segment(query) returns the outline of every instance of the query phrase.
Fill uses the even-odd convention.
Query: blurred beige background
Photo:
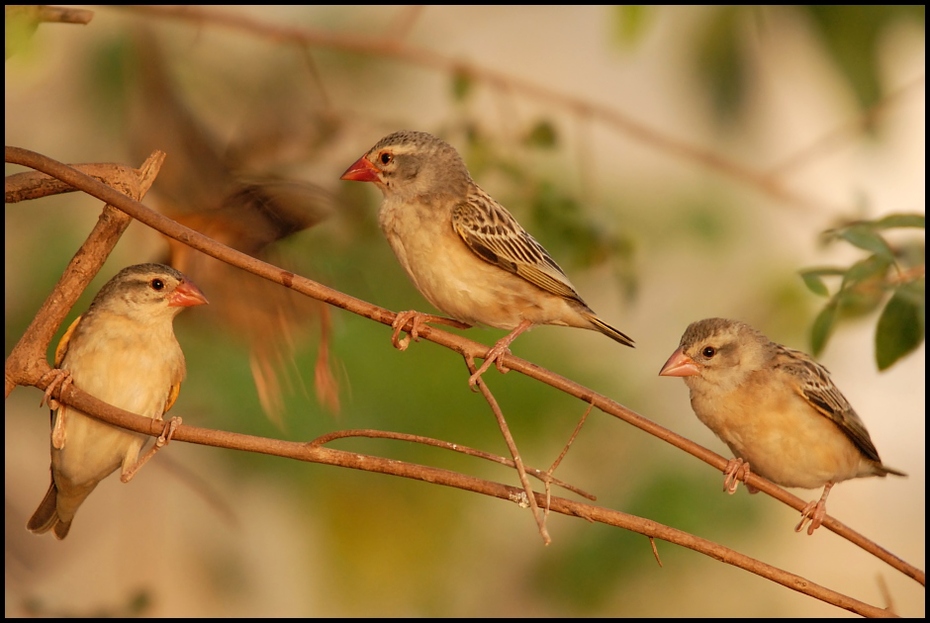
[[[695,63],[716,8],[648,9],[634,35],[622,34],[635,15],[604,7],[247,8],[227,10],[267,24],[356,36],[367,43],[406,31],[399,44],[419,51],[406,58],[310,47],[312,62],[294,45],[214,24],[174,19],[129,9],[97,9],[89,26],[46,24],[6,65],[6,142],[67,162],[142,162],[134,152],[162,148],[159,124],[130,140],[132,55],[142,24],[153,32],[180,97],[222,145],[252,140],[242,162],[319,185],[339,197],[334,217],[279,244],[279,253],[304,275],[393,310],[429,307],[409,284],[376,227],[376,191],[345,187],[338,175],[382,136],[401,127],[443,133],[461,150],[477,180],[548,247],[597,314],[635,338],[637,350],[622,349],[595,333],[544,326],[516,341],[513,352],[571,378],[728,457],[727,450],[692,414],[683,382],[656,376],[689,322],[709,316],[740,317],[783,344],[810,352],[809,326],[824,301],[805,290],[797,271],[813,266],[848,265],[861,255],[847,244],[819,245],[819,233],[843,220],[925,210],[924,28],[906,19],[886,23],[874,49],[883,105],[872,132],[856,128],[863,113],[805,12],[764,8],[736,20],[746,72],[742,103],[722,118]],[[646,538],[559,515],[548,520],[553,544],[543,547],[530,514],[514,505],[418,482],[174,443],[127,485],[105,480],[82,508],[66,542],[30,535],[23,526],[48,485],[48,420],[37,389],[17,388],[6,402],[6,615],[307,616],[845,616],[846,612],[676,546],[658,543],[664,567],[657,566]],[[456,355],[424,342],[401,354],[390,346],[389,329],[336,310],[331,345],[343,409],[335,416],[313,397],[314,343],[299,348],[296,363],[308,390],[289,392],[283,430],[264,418],[252,383],[247,352],[196,310],[177,319],[177,332],[188,359],[189,375],[173,413],[196,425],[302,441],[341,428],[376,428],[426,435],[507,454],[486,404],[466,386],[467,373]],[[886,592],[898,615],[924,617],[925,589],[823,528],[812,537],[793,533],[797,513],[762,495],[721,494],[721,476],[706,465],[603,413],[593,413],[557,475],[599,496],[599,503],[692,532],[871,604],[884,606]],[[925,352],[923,346],[884,373],[875,370],[872,315],[839,327],[820,359],[864,420],[884,461],[911,476],[840,483],[830,495],[829,513],[921,569],[925,563]],[[70,195],[6,206],[6,353],[10,350],[99,214],[99,201]],[[788,161],[825,136],[838,138],[779,178],[799,201],[781,201],[666,144],[641,139],[621,124],[583,117],[551,98],[474,79],[465,98],[455,99],[451,73],[430,63],[438,54],[610,110],[684,144],[703,148],[753,171],[766,171]],[[572,431],[584,406],[515,374],[502,377],[492,370],[487,375],[528,465],[548,467]],[[531,191],[547,181],[582,211],[583,222],[631,252],[596,263],[533,213]],[[395,443],[364,441],[337,447],[445,467],[515,484],[511,471]],[[131,226],[92,289],[129,263],[158,260],[167,250],[161,237],[137,223]],[[519,140],[541,121],[557,130],[556,150],[530,149]],[[467,335],[490,344],[501,332],[475,329]],[[522,176],[509,177],[493,158],[518,164]],[[467,148],[469,131],[493,142]],[[193,489],[194,475],[206,482],[209,495]],[[620,274],[636,277],[634,297]],[[258,148],[266,136],[275,157]]]

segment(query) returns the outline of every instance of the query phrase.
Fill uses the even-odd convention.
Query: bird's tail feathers
[[[908,475],[901,471],[884,465],[879,463],[875,465],[877,475],[884,477],[889,474],[903,477],[907,477]]]
[[[58,491],[54,481],[52,481],[42,501],[27,523],[27,529],[36,534],[43,534],[49,531],[59,523],[59,519],[57,511],[57,497]]]
[[[592,314],[589,319],[593,326],[599,331],[616,341],[626,346],[635,347],[634,342],[631,338],[602,320],[596,316]]]

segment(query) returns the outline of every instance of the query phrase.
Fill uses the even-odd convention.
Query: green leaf
[[[813,272],[801,272],[801,276],[807,288],[812,292],[820,296],[828,297],[830,292],[819,275]]]
[[[804,270],[799,273],[807,288],[815,294],[822,296],[829,296],[829,291],[826,285],[823,281],[822,277],[826,275],[836,276],[845,274],[846,270],[837,268],[823,268],[821,269],[810,269]]]
[[[872,224],[856,224],[844,229],[839,232],[839,236],[857,247],[887,258],[893,261],[893,252],[886,242],[873,228]]]
[[[875,311],[885,298],[888,287],[886,279],[888,269],[891,265],[891,260],[883,256],[872,255],[851,266],[844,276],[841,287],[834,298],[837,305],[837,311],[844,318],[851,318],[860,317]]]
[[[630,46],[638,42],[646,31],[646,27],[651,20],[651,16],[655,14],[654,10],[650,12],[650,7],[642,5],[621,5],[614,8],[614,29],[617,39],[621,45]]]
[[[530,131],[524,140],[525,144],[530,147],[550,149],[556,147],[558,142],[556,129],[550,121],[546,120],[541,120]]]
[[[925,277],[921,277],[904,284],[896,291],[896,295],[908,297],[913,303],[918,305],[923,306],[925,301]]]
[[[841,318],[848,319],[860,317],[874,312],[882,303],[886,296],[887,286],[881,278],[875,277],[858,282],[852,287],[842,288],[835,296],[838,306],[838,312]]]
[[[874,221],[874,226],[879,229],[898,228],[920,228],[925,229],[925,215],[919,214],[893,214]]]
[[[831,332],[837,316],[837,299],[835,298],[829,301],[821,311],[813,323],[811,337],[812,353],[815,357],[819,355],[825,347]]]
[[[746,57],[740,39],[742,16],[746,9],[738,7],[725,7],[715,9],[702,34],[699,43],[696,57],[697,69],[701,81],[709,87],[714,104],[717,121],[721,123],[730,123],[738,119],[746,91],[747,75]]]
[[[889,300],[879,318],[876,329],[876,362],[879,370],[887,369],[900,359],[917,348],[924,340],[924,297],[915,293],[909,286],[902,286]]]
[[[453,99],[458,102],[464,101],[471,93],[474,82],[471,76],[465,71],[460,69],[455,71],[452,77],[452,89]]]
[[[924,26],[924,6],[876,5],[843,6],[831,5],[812,5],[799,10],[806,11],[813,19],[814,32],[819,35],[826,49],[856,94],[863,109],[868,108],[882,100],[882,94],[877,53],[881,43],[890,35],[889,27],[908,19],[920,28]]]
[[[7,6],[5,10],[6,14],[5,29],[5,55],[8,60],[12,55],[27,48],[33,35],[38,27],[38,23],[34,18],[31,7],[25,6]]]
[[[128,616],[140,616],[149,611],[153,603],[153,599],[151,594],[145,590],[139,589],[137,593],[131,596],[126,608]],[[114,613],[115,616],[126,616],[119,613]]]
[[[853,264],[845,273],[842,284],[841,289],[845,289],[852,288],[866,281],[878,278],[883,278],[892,262],[892,258],[881,255],[872,255]]]

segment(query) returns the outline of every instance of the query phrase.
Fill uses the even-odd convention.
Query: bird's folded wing
[[[836,423],[839,427],[869,459],[881,463],[878,453],[861,419],[830,378],[826,369],[802,352],[784,348],[798,369],[794,376],[798,379],[797,390],[802,397],[818,411]]]
[[[473,252],[483,259],[519,276],[550,293],[583,303],[565,274],[543,247],[519,225],[513,217],[490,198],[470,197],[469,201],[463,202],[454,208],[452,222],[455,230]],[[479,206],[476,200],[484,199]]]

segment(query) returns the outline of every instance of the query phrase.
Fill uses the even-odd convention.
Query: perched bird
[[[808,504],[795,531],[800,531],[809,520],[808,535],[820,526],[826,513],[826,499],[834,484],[852,478],[907,474],[883,465],[863,422],[830,378],[828,371],[806,354],[775,343],[747,324],[734,320],[711,318],[692,323],[685,331],[679,346],[658,373],[662,376],[681,376],[689,388],[691,404],[697,417],[728,445],[737,458],[730,461],[726,470],[725,489],[733,494],[739,480],[752,471],[781,486],[813,489],[824,487],[821,498]]]
[[[600,331],[620,343],[632,347],[633,340],[598,317],[581,298],[563,271],[546,251],[511,214],[473,181],[460,155],[450,144],[425,132],[399,131],[385,137],[347,169],[340,179],[375,183],[385,196],[379,211],[379,223],[398,259],[420,292],[435,306],[463,326],[481,324],[511,331],[491,348],[483,364],[468,380],[472,387],[494,361],[503,372],[499,359],[518,335],[537,325],[561,325]],[[416,339],[420,322],[447,320],[409,310],[399,314],[394,323],[393,343],[403,350],[407,342],[398,343],[397,336],[408,321],[412,321],[410,336]]]
[[[127,267],[114,276],[97,294],[87,312],[74,321],[59,342],[55,356],[59,382],[73,382],[84,391],[109,404],[159,421],[175,402],[186,371],[184,356],[173,332],[173,318],[186,307],[208,303],[202,292],[180,272],[166,265],[148,263]],[[27,529],[40,535],[52,529],[57,539],[65,539],[76,511],[98,483],[120,467],[123,482],[128,481],[147,458],[140,461],[138,456],[147,436],[109,425],[68,406],[50,400],[52,425],[51,442],[51,483],[45,497],[27,524]],[[168,440],[175,430],[166,426]],[[53,388],[50,384],[46,399]]]

